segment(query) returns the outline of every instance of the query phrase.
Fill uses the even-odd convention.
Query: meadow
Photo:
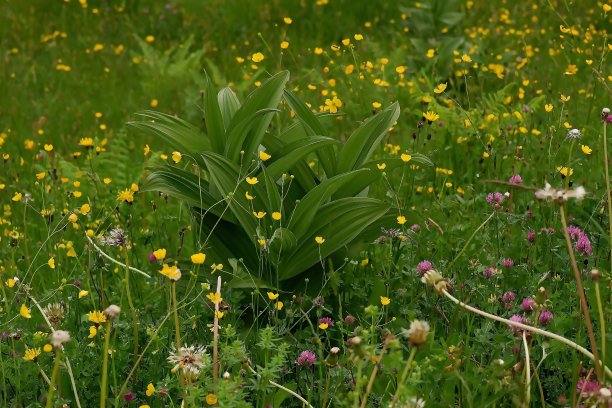
[[[612,407],[612,323],[611,66],[609,62],[612,3],[593,0],[401,0],[396,2],[333,0],[175,0],[162,1],[28,0],[2,2],[0,9],[0,156],[0,407],[319,407]]]

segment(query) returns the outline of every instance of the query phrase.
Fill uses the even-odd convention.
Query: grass
[[[311,1],[224,1],[115,2],[31,0],[0,5],[2,49],[0,116],[1,192],[0,235],[0,406],[144,407],[214,406],[412,407],[607,406],[609,388],[612,213],[608,136],[611,74],[608,61],[610,5],[599,1],[485,2],[441,0],[387,2]]]

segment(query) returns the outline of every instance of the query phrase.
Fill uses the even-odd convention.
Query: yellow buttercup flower
[[[54,148],[52,144],[45,144],[44,146],[44,150],[48,152],[54,151],[53,150]]]
[[[53,346],[50,344],[45,344],[43,347],[43,351],[47,353],[51,352],[53,350]]]
[[[153,254],[157,260],[163,260],[166,256],[167,251],[166,250],[165,248],[161,248],[154,251],[153,250]]]
[[[89,148],[94,146],[94,142],[93,138],[89,137],[85,137],[87,138],[81,138],[78,144],[83,147]]]
[[[247,200],[252,200],[255,198],[247,192],[245,192],[245,196]]]
[[[406,163],[410,161],[412,158],[413,157],[409,154],[403,154],[400,156],[402,161]]]
[[[284,307],[284,303],[282,301],[278,301],[275,306],[276,306],[276,309],[280,311]]]
[[[279,296],[279,294],[278,293],[268,292],[267,293],[268,299],[271,300],[276,300]]]
[[[97,330],[96,326],[93,325],[89,327],[89,333],[88,337],[89,339],[94,338],[97,334]]]
[[[80,299],[87,296],[90,293],[86,290],[81,290],[80,292],[79,290],[78,298]]]
[[[12,201],[17,202],[21,201],[23,196],[22,195],[21,193],[15,193],[13,197],[12,196]]]
[[[172,159],[175,163],[179,163],[182,159],[182,154],[180,152],[176,151],[175,150],[172,154]]]
[[[323,330],[325,330],[329,327],[328,323],[320,323],[318,327]]]
[[[117,201],[127,202],[128,203],[132,203],[134,200],[134,196],[133,192],[129,189],[125,189],[118,194]]]
[[[257,52],[252,55],[252,57],[251,57],[253,62],[258,63],[264,60],[265,58],[265,57],[261,52]]]
[[[390,298],[384,296],[380,296],[380,301],[383,306],[385,306],[389,305],[391,301]]]
[[[316,236],[315,238],[315,242],[320,245],[324,243],[325,241],[325,239],[324,238],[320,236]]]
[[[403,225],[406,223],[406,217],[402,215],[401,215],[397,217],[397,220],[398,224]]]
[[[254,211],[253,213],[256,218],[261,219],[266,215],[266,212],[260,211],[256,212]]]
[[[253,185],[257,184],[258,182],[258,181],[257,177],[247,177],[246,180],[248,184]]]
[[[85,215],[91,211],[91,209],[90,205],[86,203],[87,204],[83,204],[80,209],[80,213],[83,215]]]
[[[445,91],[447,87],[447,83],[441,83],[443,84],[438,84],[434,89],[434,93],[436,94],[440,94],[444,92]]]
[[[198,253],[191,255],[191,262],[194,264],[203,264],[206,258],[206,255],[203,253]]]
[[[47,263],[48,265],[51,269],[55,269],[55,261],[53,257],[51,257],[48,261]]]
[[[205,399],[207,404],[212,405],[213,405],[217,404],[218,400],[217,396],[215,394],[209,393],[206,397]]]
[[[282,216],[280,212],[273,212],[271,216],[272,216],[273,220],[278,221],[280,220]]]
[[[220,293],[218,292],[214,293],[210,292],[207,296],[207,297],[212,303],[217,304],[221,302],[223,300]]]
[[[155,388],[152,383],[149,383],[147,386],[145,393],[146,395],[150,397],[151,396],[156,392]]]
[[[548,112],[549,112],[553,111],[553,105],[551,104],[546,104],[545,107],[545,111]]]
[[[31,317],[30,309],[24,304],[22,304],[20,308],[20,316],[26,319],[30,319],[32,316]]]
[[[587,145],[581,145],[581,149],[584,154],[589,155],[592,153],[592,149]]]
[[[159,272],[163,275],[174,281],[178,281],[181,277],[182,275],[180,269],[175,265],[170,266],[167,264],[163,264],[162,268]]]
[[[557,171],[563,175],[563,176],[568,177],[572,175],[573,175],[573,170],[574,169],[563,166],[559,166],[558,168],[557,166]]]
[[[266,161],[270,159],[271,157],[271,155],[267,153],[262,150],[263,151],[259,151],[259,157],[262,161]]]

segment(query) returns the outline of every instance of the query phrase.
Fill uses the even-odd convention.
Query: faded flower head
[[[120,313],[120,307],[114,304],[109,306],[103,312],[106,317],[110,320],[114,320]]]
[[[433,269],[429,269],[421,278],[421,281],[427,285],[432,286],[437,293],[441,295],[446,290],[450,289],[450,284],[443,277],[440,273]]]
[[[428,322],[419,320],[413,320],[410,325],[410,329],[402,331],[404,335],[407,339],[411,346],[420,346],[426,343],[427,339],[430,329]]]
[[[572,140],[581,138],[581,131],[577,129],[573,128],[575,129],[570,129],[567,133],[567,139]]]
[[[206,366],[206,347],[198,346],[185,346],[169,355],[168,360],[170,363],[174,364],[173,371],[181,369],[184,376],[191,381],[198,378],[201,370]]]
[[[70,339],[70,333],[66,331],[60,330],[58,330],[53,332],[50,336],[50,343],[56,348],[61,348],[63,344],[67,343]]]
[[[64,314],[65,310],[63,305],[59,303],[53,303],[46,306],[43,310],[45,315],[54,329],[57,329],[63,320],[64,318]]]
[[[546,183],[544,189],[537,190],[535,193],[536,198],[540,200],[549,200],[549,199],[558,203],[562,203],[566,202],[569,198],[574,198],[577,200],[582,200],[586,195],[586,191],[584,187],[580,186],[573,190],[553,189],[549,183]]]
[[[100,242],[104,245],[116,247],[120,247],[127,246],[128,241],[127,236],[124,231],[120,228],[114,228],[109,232],[107,236],[100,238]]]
[[[316,360],[316,356],[313,352],[309,350],[304,350],[306,351],[302,351],[296,361],[297,365],[302,366],[309,366],[309,367],[313,366]]]

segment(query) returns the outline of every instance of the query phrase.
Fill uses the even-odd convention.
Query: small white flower
[[[578,129],[574,129],[576,128],[569,130],[567,134],[567,139],[572,139],[570,140],[576,139],[580,139],[581,137],[581,131]]]

